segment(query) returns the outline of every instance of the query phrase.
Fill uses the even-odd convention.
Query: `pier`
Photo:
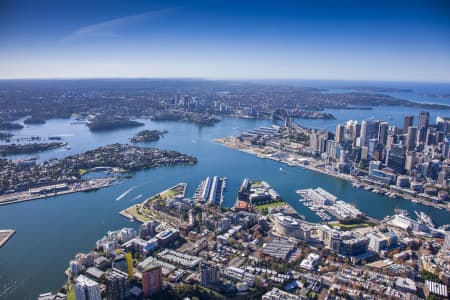
[[[26,191],[6,194],[0,196],[0,205],[5,205],[27,201],[57,196],[67,194],[79,192],[86,192],[100,189],[101,188],[109,186],[117,179],[113,177],[107,177],[105,178],[93,179],[72,183],[71,184],[63,183],[56,184],[30,189]]]
[[[227,177],[217,177],[219,176],[209,177],[209,176],[202,181],[197,189],[197,192],[194,198],[199,201],[206,203],[210,205],[216,205],[221,206],[223,202],[223,194],[226,189]]]

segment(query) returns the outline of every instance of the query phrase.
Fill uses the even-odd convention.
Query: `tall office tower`
[[[386,156],[386,165],[391,168],[395,170],[396,173],[404,174],[406,158],[405,151],[405,147],[401,145],[395,144],[394,143],[390,149],[388,149],[388,152]]]
[[[436,120],[437,129],[442,132],[443,132],[444,135],[448,135],[447,134],[450,128],[450,118],[448,117],[437,117]]]
[[[418,143],[424,143],[426,139],[426,135],[429,124],[430,113],[428,112],[420,112],[419,116],[418,125]]]
[[[344,125],[340,124],[338,124],[336,128],[335,141],[338,143],[342,143],[344,141],[345,127]]]
[[[202,262],[201,261],[199,268],[200,270],[201,284],[206,287],[209,287],[216,284],[216,283],[220,282],[220,270],[218,266],[212,265],[208,263]]]
[[[388,122],[381,122],[379,123],[378,134],[378,143],[384,146],[385,146],[387,142],[388,132],[389,125]]]
[[[364,146],[362,147],[361,148],[361,160],[368,160],[368,147]]]
[[[142,285],[143,293],[144,297],[148,297],[160,291],[162,287],[162,271],[161,266],[153,265],[149,265],[143,270],[142,275]]]
[[[427,130],[425,144],[428,145],[436,145],[437,143],[438,137],[437,133],[437,129],[433,127],[429,127]]]
[[[128,274],[116,269],[112,269],[105,277],[107,300],[122,300],[129,299],[130,295],[130,290],[128,276]]]
[[[416,161],[416,153],[413,151],[408,151],[406,157],[405,165],[405,169],[408,171],[412,171],[410,170],[414,169]]]
[[[100,287],[99,283],[83,275],[79,275],[74,281],[74,285],[73,286],[76,300],[101,300],[101,294]]]
[[[367,146],[369,142],[370,139],[377,138],[378,132],[378,122],[371,120],[363,120],[361,123],[361,127],[360,142],[361,146]]]
[[[361,134],[361,124],[360,124],[355,121],[352,125],[351,128],[352,143],[354,147],[355,146],[360,146],[358,145],[357,145],[357,141]]]
[[[418,131],[417,127],[409,127],[407,133],[407,140],[406,142],[407,150],[410,151],[414,150],[416,145],[417,139],[417,131]]]
[[[310,135],[309,146],[311,151],[316,152],[318,152],[320,148],[320,143],[319,139],[320,137],[318,133],[313,133],[311,134]]]
[[[407,133],[408,129],[408,128],[413,126],[413,122],[414,118],[413,116],[405,116],[404,118],[403,129],[403,133]]]

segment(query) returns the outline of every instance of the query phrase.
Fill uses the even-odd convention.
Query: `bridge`
[[[275,120],[279,120],[283,122],[285,127],[289,127],[291,123],[291,118],[286,110],[284,109],[278,108],[280,109],[276,109],[272,114],[272,119]]]

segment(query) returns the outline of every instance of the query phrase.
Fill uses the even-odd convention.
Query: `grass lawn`
[[[168,199],[172,198],[178,194],[179,192],[175,190],[170,189],[165,191],[161,193],[160,192],[160,196],[163,198],[161,199]]]
[[[342,229],[347,230],[356,229],[354,228],[368,227],[371,225],[367,223],[353,224],[349,224],[349,225],[338,223],[334,222],[336,223],[328,223],[328,226],[332,228],[336,227],[340,227]]]
[[[79,169],[79,173],[81,177],[82,176],[90,171],[87,169]]]
[[[69,292],[67,294],[67,300],[76,300],[75,296],[75,292],[73,287],[70,283],[69,290]]]
[[[139,213],[138,213],[136,204],[126,209],[126,213],[132,216],[137,220],[143,223],[144,223],[151,220],[151,219]]]
[[[275,202],[267,204],[265,204],[254,207],[258,210],[262,210],[270,207],[283,206],[286,204],[284,201],[278,201],[280,202]]]

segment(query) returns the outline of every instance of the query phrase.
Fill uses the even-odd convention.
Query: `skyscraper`
[[[391,168],[397,173],[403,174],[405,169],[405,164],[406,158],[405,151],[405,147],[401,145],[397,144],[393,144],[389,150],[388,148],[388,152],[386,156],[386,165]]]
[[[363,120],[361,123],[361,127],[360,142],[361,146],[367,146],[369,142],[370,139],[377,138],[378,130],[378,122],[376,122],[372,120]]]
[[[447,135],[448,132],[450,127],[450,118],[446,117],[437,117],[436,120],[437,129],[442,132],[445,134],[443,135]]]
[[[419,116],[418,125],[417,124],[418,130],[418,143],[424,143],[426,138],[427,130],[429,123],[430,113],[428,112],[423,112],[420,112]]]
[[[336,128],[335,141],[338,143],[342,143],[344,141],[345,127],[344,125],[340,124],[338,124]]]
[[[378,134],[378,143],[384,146],[385,146],[387,142],[388,132],[389,125],[388,122],[381,122],[379,123]]]
[[[417,127],[409,127],[407,133],[407,140],[406,144],[408,151],[412,151],[415,148],[417,140]]]
[[[160,266],[154,265],[149,265],[144,268],[144,269],[142,273],[142,285],[143,293],[144,297],[148,297],[160,291],[162,287],[162,270]]]
[[[413,126],[413,122],[414,118],[413,116],[405,116],[404,118],[403,129],[403,133],[407,133],[408,132],[408,128],[412,126]]]

